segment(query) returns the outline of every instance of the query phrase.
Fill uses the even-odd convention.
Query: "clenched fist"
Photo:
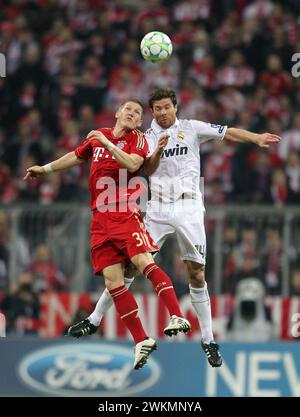
[[[106,148],[110,141],[109,141],[101,131],[97,131],[93,130],[87,135],[87,139],[96,139]]]

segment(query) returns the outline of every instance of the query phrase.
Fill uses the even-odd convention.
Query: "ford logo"
[[[105,344],[82,343],[78,344],[65,344],[37,350],[23,358],[18,368],[19,376],[23,382],[41,394],[45,393],[57,396],[125,396],[146,390],[152,386],[158,381],[160,374],[159,366],[153,358],[149,359],[145,367],[138,371],[133,369],[134,353],[132,349]]]

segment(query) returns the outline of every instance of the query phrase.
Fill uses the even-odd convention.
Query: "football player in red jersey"
[[[27,169],[25,180],[30,179],[53,172],[73,167],[91,159],[91,165],[89,183],[91,198],[91,207],[93,214],[91,225],[91,253],[94,270],[96,274],[103,273],[106,287],[113,298],[115,306],[122,320],[132,335],[136,344],[134,368],[139,369],[145,364],[151,352],[156,349],[156,342],[147,335],[138,316],[138,306],[133,296],[126,287],[124,281],[124,270],[131,263],[150,280],[156,292],[163,300],[171,316],[170,322],[163,332],[170,336],[175,335],[179,332],[185,332],[191,329],[190,323],[183,318],[171,279],[155,264],[151,253],[156,252],[158,249],[145,227],[137,205],[128,204],[135,190],[129,189],[128,184],[131,179],[136,176],[147,156],[148,146],[143,133],[138,130],[142,123],[143,108],[141,103],[136,100],[129,100],[120,106],[116,114],[116,125],[112,128],[99,129],[91,131],[84,142],[73,151],[54,161],[43,166],[34,166]],[[70,327],[69,334],[76,337],[95,332],[97,328],[86,318],[82,322]],[[120,170],[124,172],[120,181]],[[161,139],[167,142],[168,136]]]

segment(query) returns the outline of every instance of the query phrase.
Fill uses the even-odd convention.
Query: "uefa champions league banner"
[[[95,341],[91,339],[77,340],[67,338],[51,340],[32,339],[28,338],[14,339],[8,337],[0,339],[1,370],[0,375],[0,396],[29,396],[82,397],[86,396],[105,397],[248,397],[300,397],[300,359],[298,342],[291,342],[263,344],[239,344],[225,343],[221,345],[224,362],[221,368],[216,369],[209,366],[198,342],[188,341],[184,343],[159,341],[157,351],[152,354],[148,362],[142,369],[137,371],[132,369],[134,356],[132,343],[124,342]]]

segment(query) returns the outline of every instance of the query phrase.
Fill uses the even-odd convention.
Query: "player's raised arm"
[[[49,173],[62,170],[73,167],[82,163],[84,160],[77,157],[74,150],[66,154],[60,158],[45,165],[41,166],[36,165],[28,168],[26,176],[25,175],[24,180],[26,180],[34,178],[45,175]]]
[[[281,137],[277,135],[269,133],[257,134],[243,129],[235,128],[228,128],[224,137],[229,140],[245,143],[254,143],[261,147],[268,148],[270,144],[277,143],[281,140]]]
[[[163,152],[164,148],[167,144],[168,143],[169,135],[165,134],[159,140],[157,147],[151,157],[146,160],[144,166],[144,170],[147,175],[150,176],[155,172],[159,165],[161,156]]]

